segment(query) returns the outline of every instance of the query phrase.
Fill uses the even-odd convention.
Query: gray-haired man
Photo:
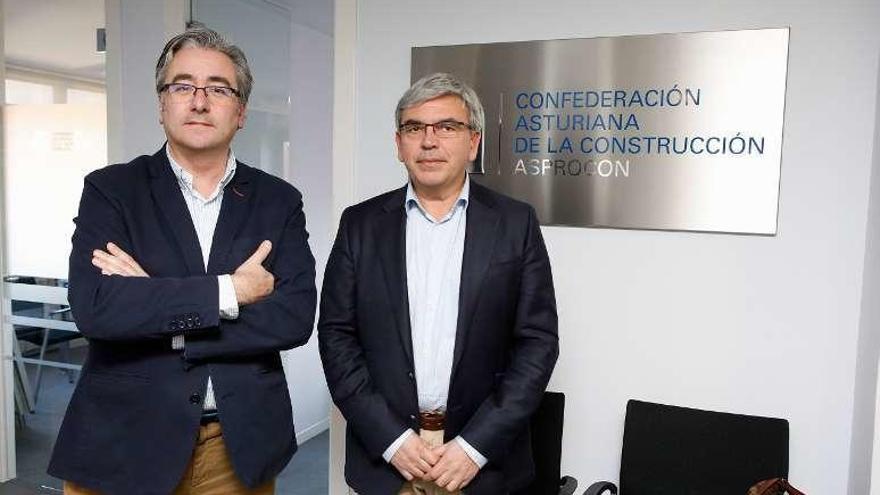
[[[311,333],[315,308],[314,261],[308,246],[300,193],[286,182],[236,161],[229,145],[244,122],[252,80],[244,54],[213,31],[197,25],[168,42],[157,61],[156,78],[160,117],[168,142],[155,154],[93,172],[85,180],[71,253],[69,300],[79,329],[89,341],[89,352],[57,440],[48,472],[65,480],[65,494],[272,494],[275,477],[296,450],[291,408],[279,351],[306,343]]]
[[[474,91],[450,74],[432,74],[416,82],[401,98],[395,116],[397,151],[409,174],[409,184],[344,210],[325,274],[319,323],[320,351],[332,397],[347,420],[346,480],[361,495],[456,493],[465,486],[468,494],[499,495],[526,485],[533,474],[527,422],[540,401],[558,355],[557,320],[550,264],[533,208],[470,181],[465,169],[476,157],[483,127],[483,110]]]

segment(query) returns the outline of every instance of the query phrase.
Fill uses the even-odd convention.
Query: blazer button
[[[195,393],[191,395],[189,399],[190,403],[195,404],[200,404],[201,402],[201,396],[197,393]]]
[[[416,418],[416,416],[411,414],[410,416],[409,416],[411,420],[415,420]]]
[[[411,380],[414,379],[414,373],[410,371],[409,373],[408,371],[408,376]]]

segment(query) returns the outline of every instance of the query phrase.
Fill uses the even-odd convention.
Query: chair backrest
[[[753,484],[763,479],[788,476],[788,424],[787,420],[709,411],[630,400],[627,405],[620,475],[620,495],[744,495]]]
[[[558,495],[560,488],[560,470],[565,397],[563,393],[555,392],[545,392],[539,407],[531,418],[530,426],[532,455],[535,466],[535,478],[529,486],[514,495]]]

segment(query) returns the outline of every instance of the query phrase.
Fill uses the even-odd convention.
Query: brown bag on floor
[[[783,478],[771,478],[773,479],[764,480],[759,482],[750,488],[747,495],[805,495],[804,493],[789,484],[787,480]]]

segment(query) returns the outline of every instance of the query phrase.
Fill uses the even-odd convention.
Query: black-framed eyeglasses
[[[207,98],[212,101],[221,102],[230,102],[240,97],[240,92],[234,88],[218,85],[212,85],[201,87],[185,83],[168,83],[161,86],[161,91],[166,92],[172,100],[179,101],[187,101],[196,95],[198,90],[202,90]]]
[[[425,136],[428,127],[431,127],[435,136],[442,139],[457,137],[463,130],[474,130],[473,126],[469,124],[455,120],[443,120],[435,123],[426,123],[414,121],[410,121],[399,125],[398,131],[401,136],[408,138],[415,138]]]

